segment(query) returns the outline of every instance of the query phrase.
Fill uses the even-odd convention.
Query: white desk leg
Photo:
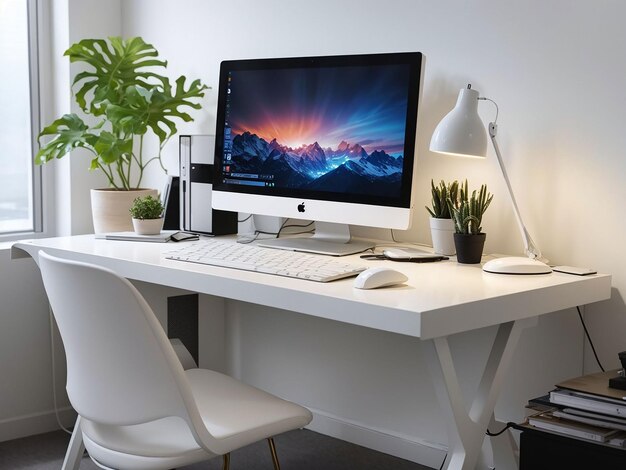
[[[76,420],[72,435],[66,452],[64,461],[62,466],[62,470],[79,470],[80,464],[84,451],[84,447],[81,428],[80,430],[81,419],[80,414]]]
[[[434,383],[437,396],[446,420],[449,446],[446,469],[455,470],[474,470],[479,457],[486,430],[491,419],[502,384],[522,330],[528,327],[536,325],[538,319],[534,318],[505,323],[499,326],[478,390],[468,413],[465,407],[447,337],[436,338],[422,342],[426,358]]]

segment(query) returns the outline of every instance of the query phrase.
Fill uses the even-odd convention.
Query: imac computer
[[[316,221],[315,236],[307,238],[279,238],[259,243],[265,246],[334,255],[344,255],[363,251],[372,245],[351,241],[349,224],[382,228],[407,229],[411,222],[411,199],[418,104],[422,79],[423,55],[417,52],[380,54],[274,59],[233,60],[222,62],[220,70],[212,205],[217,209]]]

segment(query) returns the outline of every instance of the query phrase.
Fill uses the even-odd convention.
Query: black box
[[[554,434],[533,429],[529,429],[522,432],[520,438],[520,470],[548,470],[565,469],[569,470],[622,469],[626,468],[626,449],[611,446],[604,444]]]

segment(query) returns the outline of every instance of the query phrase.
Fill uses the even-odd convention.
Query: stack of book
[[[626,391],[608,388],[609,378],[616,376],[617,370],[603,373],[593,374],[562,382],[548,395],[529,401],[528,407],[540,412],[528,417],[528,424],[542,430],[548,431],[619,447],[626,447]]]

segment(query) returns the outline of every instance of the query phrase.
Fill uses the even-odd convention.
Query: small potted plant
[[[442,180],[437,187],[431,179],[432,203],[432,208],[426,207],[430,215],[430,221],[431,235],[433,246],[435,253],[445,255],[453,255],[456,253],[453,236],[455,230],[448,203],[448,198],[457,205],[459,183],[456,181],[447,184]]]
[[[460,188],[460,193],[459,198],[456,202],[451,198],[447,198],[448,205],[455,227],[454,239],[458,263],[473,264],[480,263],[484,245],[486,238],[486,234],[482,232],[482,218],[494,196],[487,191],[487,186],[483,184],[478,192],[474,190],[469,197],[467,179]]]
[[[163,215],[164,207],[160,200],[151,195],[135,198],[129,211],[132,217],[132,221],[135,232],[140,235],[152,235],[159,234],[163,226],[164,220]]]

